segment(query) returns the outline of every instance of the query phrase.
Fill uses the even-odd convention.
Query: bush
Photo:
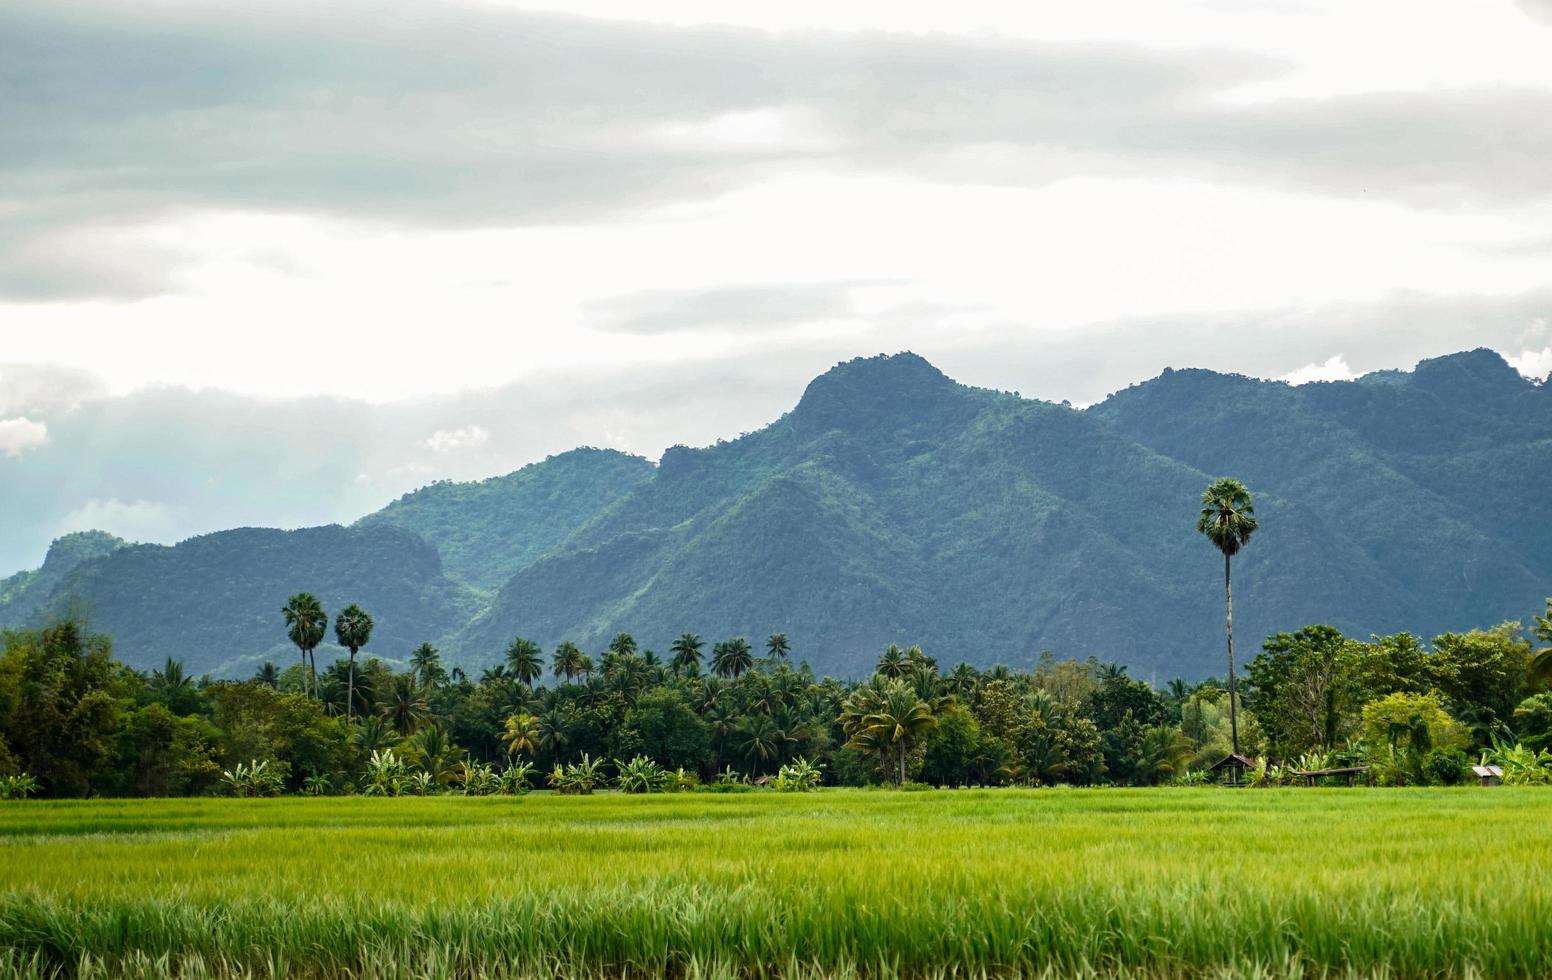
[[[616,760],[615,764],[618,771],[617,786],[622,792],[636,794],[666,792],[673,776],[655,762],[646,756],[638,755],[628,762],[623,763]]]
[[[1464,753],[1457,749],[1434,749],[1425,756],[1423,763],[1423,772],[1429,782],[1446,786],[1452,786],[1461,784],[1468,761]]]
[[[0,800],[23,800],[36,793],[38,786],[37,782],[28,774],[24,772],[19,774],[10,776],[0,775]]]
[[[781,767],[777,776],[771,783],[773,789],[779,792],[807,792],[818,788],[822,779],[822,766],[800,757],[792,763]]]

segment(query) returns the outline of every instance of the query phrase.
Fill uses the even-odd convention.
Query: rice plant
[[[1448,789],[1088,790],[822,790],[810,793],[529,795],[58,801],[0,805],[0,977],[91,976],[273,977],[481,977],[485,976],[790,977],[1534,977],[1552,973],[1551,808],[1541,787]]]

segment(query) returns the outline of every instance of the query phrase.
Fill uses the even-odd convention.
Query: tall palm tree
[[[525,712],[512,715],[506,719],[502,739],[509,754],[527,753],[530,757],[537,753],[541,743],[540,719],[531,714]]]
[[[789,657],[790,649],[788,638],[784,632],[778,632],[770,635],[766,645],[768,656],[775,658],[785,659]]]
[[[516,637],[507,648],[505,656],[509,674],[520,683],[529,687],[542,676],[543,670],[542,652],[537,643],[522,637]]]
[[[447,676],[442,666],[439,650],[431,644],[422,642],[411,654],[409,662],[412,671],[423,687],[430,688],[446,680]]]
[[[1552,598],[1548,598],[1546,616],[1534,616],[1535,634],[1538,639],[1548,644],[1546,648],[1535,651],[1530,662],[1527,679],[1534,688],[1552,685]]]
[[[315,649],[325,638],[327,627],[327,615],[319,600],[312,593],[302,592],[291,596],[282,610],[290,639],[299,649],[303,670],[308,671],[313,696],[317,696],[316,662],[309,663]]]
[[[671,644],[670,651],[672,657],[670,662],[672,670],[678,675],[693,674],[698,671],[702,655],[703,641],[699,635],[687,632],[682,634]]]
[[[753,658],[750,646],[744,638],[740,637],[717,643],[714,647],[711,669],[714,674],[726,678],[736,679],[753,666]]]
[[[357,604],[352,603],[339,613],[335,621],[335,634],[340,645],[345,647],[349,653],[349,668],[347,694],[347,720],[353,719],[354,713],[355,691],[355,659],[357,654],[368,642],[374,625],[372,617]]]
[[[552,658],[552,670],[556,677],[562,677],[569,683],[575,680],[577,676],[583,672],[585,656],[579,647],[571,641],[564,641],[557,646]]]
[[[1242,549],[1258,526],[1254,511],[1252,495],[1241,481],[1231,478],[1220,478],[1212,483],[1201,496],[1202,509],[1196,527],[1223,553],[1228,663],[1228,677],[1232,751],[1236,756],[1240,752],[1237,724],[1237,689],[1235,675],[1232,623],[1231,559]]]

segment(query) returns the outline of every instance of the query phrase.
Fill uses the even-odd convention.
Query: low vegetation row
[[[596,661],[569,643],[547,658],[528,640],[514,640],[503,661],[474,678],[444,668],[435,649],[423,645],[403,668],[367,656],[350,682],[344,660],[315,673],[299,663],[239,681],[188,678],[176,661],[150,672],[134,671],[112,658],[110,639],[65,621],[40,630],[6,633],[0,655],[0,796],[520,793],[529,789],[734,792],[805,785],[925,784],[934,786],[1203,784],[1223,778],[1209,769],[1232,751],[1228,690],[1217,680],[1149,686],[1115,665],[1042,656],[1030,671],[960,665],[945,671],[922,649],[889,647],[864,682],[815,677],[777,634],[758,655],[739,638],[715,643],[705,670],[700,637],[684,634],[664,660],[621,633]],[[1247,669],[1236,711],[1242,752],[1252,761],[1242,778],[1254,785],[1303,783],[1300,772],[1367,765],[1381,785],[1453,784],[1471,778],[1471,763],[1500,765],[1505,782],[1552,782],[1552,694],[1544,690],[1549,658],[1533,641],[1552,642],[1552,606],[1527,629],[1515,624],[1421,640],[1408,634],[1357,640],[1324,625],[1268,637]]]

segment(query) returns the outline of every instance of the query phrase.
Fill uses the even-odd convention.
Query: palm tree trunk
[[[354,695],[354,659],[356,652],[354,648],[350,649],[348,679],[347,706],[347,721],[353,720]]]
[[[898,755],[899,773],[899,785],[903,786],[906,776],[906,745],[903,739],[900,743]]]
[[[1225,552],[1225,577],[1226,623],[1228,662],[1228,676],[1230,704],[1232,753],[1237,756],[1240,752],[1237,723],[1237,689],[1234,664],[1232,606],[1232,596],[1230,567],[1231,557]]]

